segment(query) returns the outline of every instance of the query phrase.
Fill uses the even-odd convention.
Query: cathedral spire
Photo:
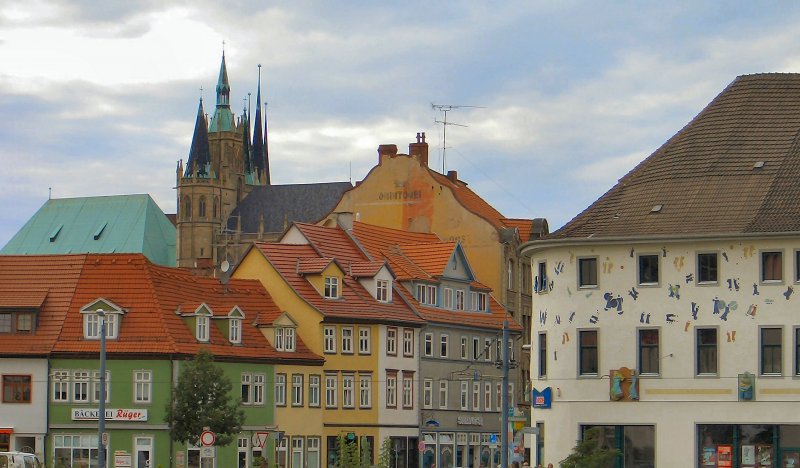
[[[210,155],[208,135],[202,99],[202,97],[199,102],[194,132],[189,155],[185,170],[184,177],[209,177],[209,171],[211,158]]]
[[[216,88],[216,108],[209,128],[209,132],[232,131],[234,127],[233,116],[230,106],[230,86],[228,78],[224,51],[223,51],[218,80]]]
[[[251,149],[252,153],[253,168],[255,173],[255,177],[254,184],[263,185],[268,184],[268,177],[266,173],[266,154],[265,150],[264,137],[262,133],[262,118],[261,105],[262,105],[260,88],[261,80],[261,66],[259,63],[258,67],[259,73],[258,73],[257,104],[255,116],[253,141]]]

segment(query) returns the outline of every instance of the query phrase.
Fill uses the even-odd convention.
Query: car
[[[0,468],[43,468],[43,466],[36,456],[32,453],[16,452],[0,452]]]

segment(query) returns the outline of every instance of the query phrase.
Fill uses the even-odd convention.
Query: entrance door
[[[153,437],[135,437],[135,452],[136,468],[151,468],[152,464],[151,460],[153,459]]]

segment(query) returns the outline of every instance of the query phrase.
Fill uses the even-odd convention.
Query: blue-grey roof
[[[264,232],[282,232],[285,226],[293,222],[316,223],[327,215],[338,203],[343,193],[354,187],[348,182],[277,185],[256,186],[232,212],[228,220],[227,226],[230,231],[237,229],[237,219],[241,216],[241,228],[243,233],[257,233],[259,229],[259,219],[264,216]]]
[[[0,254],[32,255],[37,254],[101,253],[142,253],[154,263],[167,266],[176,266],[176,228],[148,194],[127,195],[57,199],[49,199],[0,251]]]

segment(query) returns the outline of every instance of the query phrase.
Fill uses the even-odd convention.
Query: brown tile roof
[[[625,176],[613,188],[547,239],[659,235],[698,235],[800,232],[800,90],[800,74],[757,74],[738,77],[680,131]]]
[[[425,323],[403,301],[394,301],[390,303],[379,302],[356,280],[348,276],[344,276],[339,299],[325,299],[305,277],[297,273],[294,265],[297,258],[310,258],[319,253],[310,244],[256,243],[255,246],[279,273],[298,296],[324,315],[326,321],[341,321],[371,323],[401,323],[413,325]],[[315,246],[324,251],[326,245],[322,242]],[[323,228],[332,231],[342,231],[337,228]],[[338,238],[339,233],[330,232],[331,236]],[[361,262],[367,259],[363,256]]]
[[[497,229],[504,227],[502,214],[468,187],[466,182],[461,181],[455,177],[451,178],[428,168],[429,174],[439,183],[449,188],[457,200],[467,209],[473,213],[485,219]],[[455,171],[450,173],[455,175]]]
[[[362,262],[355,262],[350,265],[350,275],[356,278],[366,277],[370,278],[375,276],[386,263],[378,261],[366,261]]]

